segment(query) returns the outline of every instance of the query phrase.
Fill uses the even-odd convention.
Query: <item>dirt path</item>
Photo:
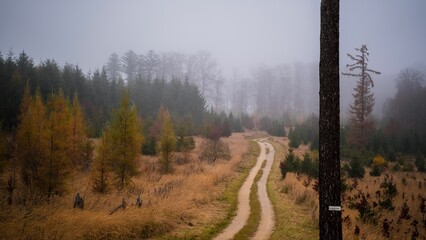
[[[237,214],[229,226],[225,230],[213,239],[218,240],[226,240],[231,239],[243,228],[246,223],[250,213],[249,196],[250,198],[250,190],[255,178],[265,159],[267,160],[262,176],[258,183],[258,194],[261,206],[261,220],[259,226],[253,239],[267,239],[270,235],[274,226],[274,214],[272,206],[267,194],[266,185],[267,180],[274,158],[275,152],[273,146],[260,140],[256,140],[262,149],[255,165],[251,170],[247,178],[240,189],[238,196],[238,207]],[[266,148],[269,148],[269,153],[266,155]]]
[[[274,227],[275,221],[274,212],[273,207],[267,193],[267,182],[270,171],[273,164],[275,153],[274,147],[268,143],[261,142],[260,144],[265,146],[270,150],[266,156],[266,164],[263,170],[262,176],[258,183],[258,193],[259,199],[261,206],[261,218],[259,226],[255,234],[253,239],[268,239],[272,233]]]

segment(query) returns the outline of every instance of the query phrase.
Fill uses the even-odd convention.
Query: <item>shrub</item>
[[[287,167],[287,171],[290,172],[295,172],[293,173],[299,172],[300,168],[300,159],[293,153],[293,149],[291,148],[290,147],[289,152],[285,157],[285,162]]]
[[[374,157],[373,160],[373,165],[377,166],[381,166],[385,164],[385,159],[382,157],[384,156],[378,155]]]
[[[426,171],[425,160],[424,156],[419,153],[416,156],[415,163],[417,170],[417,171],[421,172],[425,172]]]
[[[407,161],[405,162],[404,163],[402,167],[402,171],[407,172],[413,172],[414,170],[414,166],[411,162]]]
[[[400,214],[398,220],[399,224],[402,220],[409,220],[411,217],[409,213],[409,207],[407,203],[408,202],[404,202],[403,206],[402,206]]]
[[[202,146],[201,147],[201,153],[199,157],[202,160],[210,162],[208,163],[213,163],[218,160],[220,159],[227,160],[231,159],[231,152],[229,148],[228,144],[227,144],[220,140],[214,140],[206,139]]]
[[[379,167],[381,166],[373,165],[372,171],[370,171],[370,176],[375,176],[377,177],[381,175],[382,171],[383,170]]]
[[[369,223],[376,223],[376,214],[373,208],[374,207],[370,205],[367,198],[364,193],[360,192],[359,194],[360,198],[360,201],[359,202],[355,204],[355,206],[358,211],[358,220],[359,218],[362,222]]]
[[[376,192],[377,197],[379,198],[378,201],[379,204],[382,209],[389,210],[393,211],[395,208],[393,205],[393,199],[398,193],[398,191],[396,185],[393,181],[393,179],[386,176],[384,180],[380,185],[380,189],[382,189],[383,193],[379,192],[381,191]]]
[[[364,177],[365,171],[365,170],[359,158],[357,157],[353,157],[349,165],[348,172],[347,172],[350,177],[353,178],[357,178],[361,179]]]
[[[285,162],[283,161],[281,161],[279,166],[280,168],[281,173],[282,177],[282,179],[285,179],[287,171],[287,166]]]

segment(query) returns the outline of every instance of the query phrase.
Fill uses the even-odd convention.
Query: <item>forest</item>
[[[219,159],[230,159],[228,146],[218,139],[229,136],[233,133],[257,129],[278,137],[288,136],[290,152],[280,166],[283,177],[289,172],[304,174],[311,178],[318,178],[318,157],[316,152],[318,148],[318,117],[314,111],[311,115],[291,111],[291,104],[272,111],[281,114],[269,115],[267,106],[271,106],[270,98],[259,98],[252,104],[268,112],[249,113],[237,99],[227,113],[212,101],[210,106],[202,93],[203,81],[190,80],[188,74],[161,76],[157,68],[149,69],[149,60],[157,56],[152,50],[147,54],[145,62],[138,69],[135,60],[133,70],[129,70],[132,64],[126,59],[139,57],[130,50],[120,59],[116,54],[112,54],[102,69],[86,74],[76,65],[67,64],[61,67],[53,60],[46,60],[37,65],[24,51],[17,56],[10,52],[6,58],[0,57],[1,106],[2,129],[0,139],[1,169],[19,169],[21,182],[29,188],[47,197],[67,190],[67,180],[78,172],[90,173],[93,192],[107,193],[114,189],[123,189],[132,185],[132,179],[137,175],[136,154],[159,156],[160,172],[167,173],[173,171],[173,165],[187,161],[189,151],[195,148],[194,136],[201,135],[210,141],[203,146],[200,158],[212,163]],[[355,135],[361,130],[353,130],[358,126],[351,120],[341,123],[340,138],[343,177],[350,179],[362,178],[365,173],[364,168],[371,168],[370,176],[379,176],[388,170],[399,172],[425,171],[426,134],[424,126],[426,115],[420,103],[425,102],[426,90],[424,75],[416,69],[403,69],[395,80],[397,91],[393,97],[388,98],[382,118],[376,118],[370,113],[374,106],[374,94],[370,95],[371,107],[367,113],[366,136]],[[263,79],[262,86],[269,81],[274,81],[273,70],[264,69],[256,73]],[[291,151],[305,144],[309,144],[312,153],[306,152],[300,158]],[[126,139],[132,142],[121,150],[116,145]],[[123,121],[131,123],[132,128],[123,132]],[[9,179],[11,188],[18,179],[14,176]],[[172,157],[173,152],[180,152],[179,157]],[[13,201],[13,187],[9,199]],[[270,89],[265,92],[274,96]],[[229,111],[236,109],[236,114]]]
[[[0,178],[0,239],[265,239],[426,239],[426,67],[424,58],[426,35],[424,27],[426,4],[422,2],[325,0],[319,1],[201,1],[195,0],[160,2],[76,1],[68,2],[26,0],[0,3]]]

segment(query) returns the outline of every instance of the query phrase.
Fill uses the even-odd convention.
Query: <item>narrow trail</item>
[[[253,184],[254,180],[264,161],[266,158],[266,164],[263,170],[263,173],[258,183],[258,195],[261,206],[261,219],[257,230],[253,238],[261,240],[270,238],[274,225],[274,214],[272,205],[267,193],[266,184],[273,162],[275,152],[273,146],[260,140],[256,140],[261,148],[256,164],[251,170],[248,176],[239,191],[238,196],[238,207],[237,214],[229,226],[221,233],[213,239],[218,240],[225,240],[232,239],[245,225],[250,214],[250,191]],[[268,154],[265,152],[267,147],[269,150]]]
[[[269,198],[267,190],[267,180],[273,164],[275,153],[274,147],[271,144],[262,142],[264,146],[265,146],[270,150],[266,156],[266,164],[263,170],[262,176],[258,183],[258,193],[259,199],[261,206],[261,218],[260,223],[256,232],[253,239],[268,239],[272,233],[275,223],[275,217],[273,207]]]

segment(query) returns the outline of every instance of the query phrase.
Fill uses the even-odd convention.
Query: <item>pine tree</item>
[[[115,110],[111,124],[106,130],[111,137],[112,149],[111,153],[112,169],[114,173],[116,186],[120,189],[123,188],[131,182],[131,178],[137,174],[137,166],[136,161],[141,149],[142,139],[140,123],[135,106],[130,104],[129,95],[127,91],[125,91],[122,97],[119,109]]]
[[[161,134],[158,146],[159,150],[161,154],[160,159],[161,166],[164,173],[169,173],[172,169],[172,162],[171,155],[174,150],[175,150],[176,144],[176,136],[174,132],[171,119],[167,110],[164,112],[163,119],[163,124],[161,130]]]
[[[350,131],[348,142],[356,145],[363,146],[366,144],[368,135],[374,127],[374,123],[370,116],[375,102],[374,95],[371,91],[371,87],[375,87],[370,73],[375,74],[380,74],[380,72],[368,68],[369,55],[368,50],[366,45],[362,45],[360,49],[356,48],[354,49],[360,53],[354,56],[350,54],[346,54],[354,63],[346,65],[349,69],[350,73],[343,73],[346,76],[351,76],[359,78],[357,85],[354,89],[353,98],[354,96],[354,102],[350,107],[350,117],[351,133]],[[351,73],[354,71],[361,71],[358,73]]]

